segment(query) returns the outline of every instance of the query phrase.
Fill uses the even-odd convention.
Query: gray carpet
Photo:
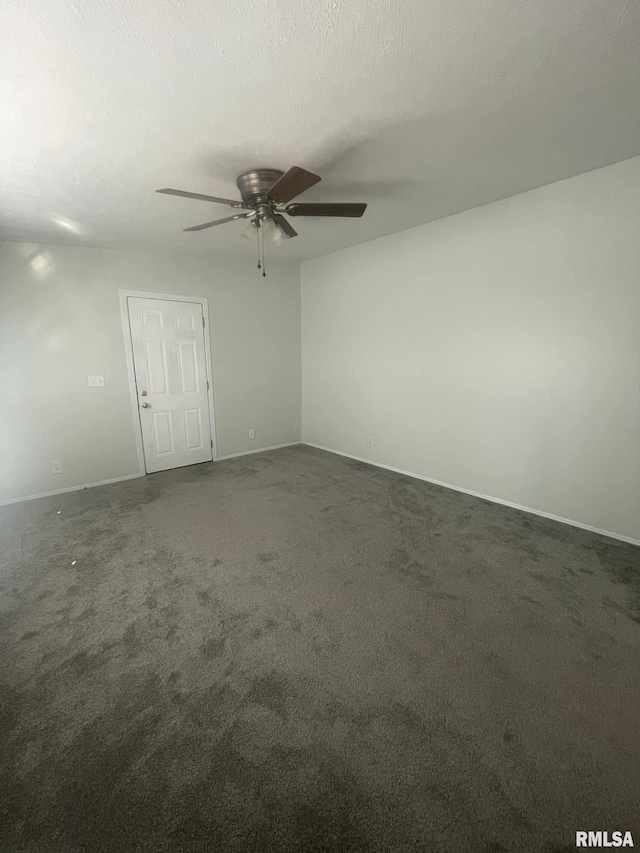
[[[576,830],[631,830],[640,845],[640,549],[309,448],[295,447],[2,508],[2,645],[0,850],[15,853],[239,851],[503,853],[575,850]]]

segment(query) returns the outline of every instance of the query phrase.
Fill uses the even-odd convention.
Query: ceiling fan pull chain
[[[257,267],[259,271],[261,269],[260,250],[260,231],[259,227],[256,227],[257,250],[257,256],[258,258]]]
[[[265,255],[264,232],[262,226],[261,225],[262,239],[262,274],[263,278],[266,278]]]

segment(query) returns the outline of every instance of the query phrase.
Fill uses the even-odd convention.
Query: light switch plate
[[[94,375],[92,376],[88,376],[88,383],[89,387],[103,387],[105,384],[104,380],[104,376],[100,375]]]

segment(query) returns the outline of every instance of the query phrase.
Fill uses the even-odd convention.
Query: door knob
[[[146,402],[143,402],[141,405],[142,408],[149,408],[150,406],[150,404]]]

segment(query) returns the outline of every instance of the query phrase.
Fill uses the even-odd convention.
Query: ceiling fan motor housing
[[[236,182],[242,198],[243,202],[254,209],[270,204],[267,199],[267,193],[276,181],[284,174],[282,171],[273,169],[255,169],[242,174],[238,177]]]

